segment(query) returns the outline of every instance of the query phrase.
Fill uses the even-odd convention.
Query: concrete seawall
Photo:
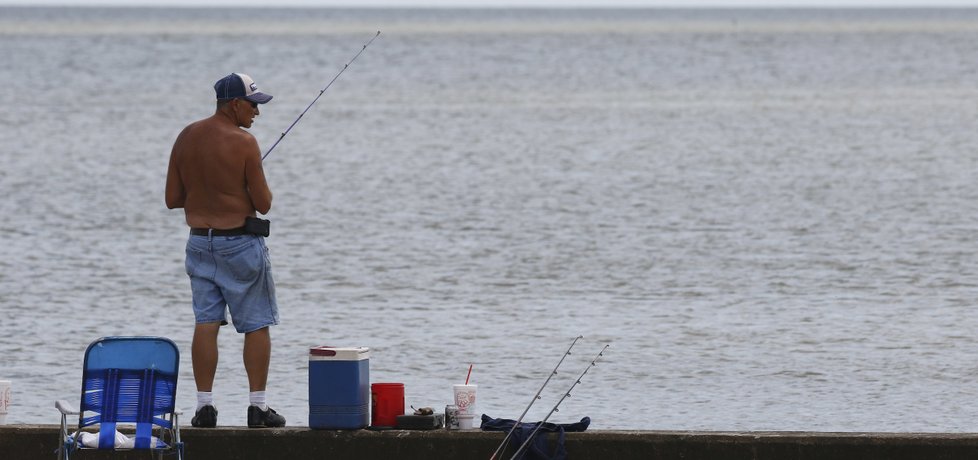
[[[843,460],[949,460],[978,458],[978,434],[852,433],[767,432],[594,431],[568,434],[565,443],[569,459],[625,460],[803,460],[820,459]],[[188,428],[181,429],[188,459],[229,459],[242,460],[301,459],[425,460],[440,459],[488,459],[505,434],[497,432],[435,430],[431,431],[339,431],[311,430],[307,428],[257,429],[234,427],[211,429]],[[0,425],[0,459],[18,460],[53,459],[59,428],[53,425]],[[79,457],[87,459],[125,459],[148,458],[145,452],[106,455],[102,452],[90,451]]]

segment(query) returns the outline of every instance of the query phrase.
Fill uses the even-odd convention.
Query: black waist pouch
[[[250,216],[245,218],[245,223],[244,228],[247,233],[259,236],[268,237],[270,233],[270,221],[268,220]]]

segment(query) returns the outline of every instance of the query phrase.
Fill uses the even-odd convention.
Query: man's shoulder
[[[216,116],[212,115],[212,116],[195,121],[189,124],[185,129],[190,130],[222,130],[226,129],[225,124],[220,121]]]
[[[243,152],[258,148],[257,139],[250,133],[242,129],[236,127],[227,131],[226,134],[222,134],[225,143],[238,152]]]
[[[251,133],[233,125],[225,123],[213,116],[190,123],[184,128],[183,133],[211,138],[217,137],[222,138],[226,141],[232,140],[247,141],[255,141],[254,137]]]
[[[202,119],[192,122],[185,126],[181,132],[181,136],[192,136],[203,131],[211,131],[215,130],[213,121],[209,118]]]

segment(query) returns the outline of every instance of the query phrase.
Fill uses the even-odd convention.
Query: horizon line
[[[724,10],[751,9],[782,10],[817,10],[836,9],[859,10],[948,9],[978,9],[978,5],[946,4],[878,5],[828,4],[823,3],[807,5],[777,5],[755,4],[733,5],[704,4],[696,5],[672,5],[598,4],[543,5],[537,4],[501,4],[497,2],[490,4],[460,5],[430,4],[349,4],[315,5],[288,3],[271,5],[263,4],[253,4],[233,5],[222,3],[167,4],[163,3],[135,4],[118,2],[91,2],[74,4],[58,3],[38,3],[36,0],[32,2],[17,2],[7,3],[0,1],[0,7],[27,8],[165,8],[192,9],[223,8],[246,9],[423,9],[455,9],[462,10],[485,9],[623,9],[701,10],[705,9]]]

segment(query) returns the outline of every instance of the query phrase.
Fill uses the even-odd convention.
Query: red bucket
[[[377,426],[392,427],[396,426],[396,418],[400,415],[404,415],[405,411],[404,394],[404,383],[372,383],[371,388],[372,409],[371,422],[371,426]]]

